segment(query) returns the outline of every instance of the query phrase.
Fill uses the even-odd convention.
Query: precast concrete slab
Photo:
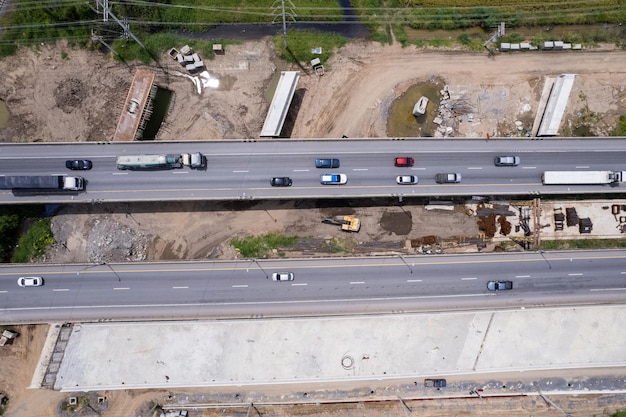
[[[340,382],[512,371],[613,366],[626,366],[626,306],[533,309],[490,312],[474,312],[282,319],[177,322],[108,323],[75,324],[54,387],[63,391],[87,391],[109,389],[129,389],[228,386],[336,381]]]

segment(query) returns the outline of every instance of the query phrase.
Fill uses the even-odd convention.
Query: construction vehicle
[[[626,177],[626,171],[545,171],[542,176],[542,181],[544,185],[597,185],[612,184],[622,182]]]
[[[40,193],[66,191],[84,191],[85,181],[83,177],[78,177],[59,175],[41,175],[39,176],[0,176],[0,189],[10,189],[17,193],[21,192]]]
[[[168,169],[181,168],[184,166],[188,166],[194,169],[206,168],[206,157],[200,153],[186,153],[184,154],[141,155],[131,155],[119,156],[117,159],[117,168],[121,170],[130,169],[128,170],[151,169]]]
[[[360,219],[355,217],[349,216],[345,216],[341,217],[329,218],[325,218],[321,221],[326,224],[330,224],[334,225],[341,226],[341,230],[348,232],[352,232],[356,233],[360,231],[361,224],[360,223]]]

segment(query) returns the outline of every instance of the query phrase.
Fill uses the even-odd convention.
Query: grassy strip
[[[616,248],[622,248],[626,247],[626,239],[582,239],[580,240],[549,240],[541,241],[540,245],[540,249],[545,250],[555,250],[578,249],[593,249]]]
[[[612,133],[612,136],[626,136],[626,116],[620,114],[619,119],[619,124],[616,128]]]
[[[142,36],[142,41],[146,47],[146,50],[132,40],[118,40],[113,43],[113,49],[119,54],[118,58],[122,59],[123,61],[130,62],[137,60],[143,63],[148,64],[154,61],[158,61],[160,54],[175,46],[179,48],[184,45],[188,45],[204,59],[207,60],[213,59],[214,55],[212,44],[221,44],[225,46],[238,43],[237,41],[231,41],[219,39],[206,40],[189,38],[184,36],[166,32],[162,32],[149,36]]]
[[[350,40],[340,35],[323,32],[325,33],[306,31],[300,31],[290,30],[287,34],[287,49],[284,48],[284,43],[283,36],[274,36],[273,41],[276,51],[280,58],[288,62],[299,63],[303,62],[307,63],[314,57],[320,58],[321,62],[325,63],[336,49],[346,44]],[[322,47],[322,54],[311,54],[311,48]]]
[[[17,263],[27,263],[43,255],[48,246],[55,243],[55,240],[50,227],[51,222],[50,218],[46,218],[37,221],[25,234],[21,236],[15,249],[10,262]]]
[[[238,250],[244,258],[267,258],[271,250],[292,246],[296,244],[298,240],[298,236],[285,236],[274,233],[258,236],[248,236],[244,238],[231,240],[231,244]]]

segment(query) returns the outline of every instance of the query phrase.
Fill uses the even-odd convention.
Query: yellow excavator
[[[360,223],[360,219],[355,217],[349,216],[341,216],[343,217],[327,218],[322,219],[322,223],[336,225],[340,226],[343,231],[349,232],[353,232],[355,233],[360,231],[361,224]]]

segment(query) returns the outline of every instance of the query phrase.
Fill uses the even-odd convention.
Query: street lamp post
[[[262,271],[265,275],[267,280],[268,278],[269,280],[269,275],[267,273],[264,269],[256,259],[251,259],[251,261],[257,264],[257,265]]]
[[[402,261],[409,269],[411,274],[413,274],[413,270],[412,268],[406,261],[403,257],[403,256],[399,254],[398,256]]]
[[[121,278],[117,273],[111,266],[111,265],[105,262],[101,262],[100,265],[106,265],[117,278],[119,282],[121,282]]]

